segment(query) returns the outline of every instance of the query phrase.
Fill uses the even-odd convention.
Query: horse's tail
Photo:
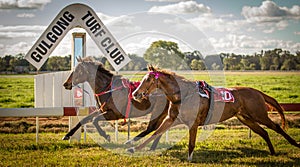
[[[272,97],[269,96],[264,93],[259,91],[260,93],[264,98],[266,103],[277,110],[281,118],[282,128],[285,129],[286,127],[286,121],[284,113],[284,110],[277,101],[277,100]]]

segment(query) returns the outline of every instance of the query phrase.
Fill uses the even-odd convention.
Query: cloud
[[[300,35],[300,32],[298,31],[294,32],[295,35]]]
[[[282,7],[278,6],[275,2],[271,1],[263,1],[261,5],[262,6],[256,7],[244,6],[241,13],[248,21],[253,22],[275,22],[280,21],[286,19],[294,19],[299,20],[300,18],[300,6],[296,5],[295,4],[292,8]]]
[[[0,9],[40,9],[44,7],[47,4],[51,2],[51,0],[0,0]]]
[[[23,18],[31,18],[35,17],[35,14],[31,13],[21,13],[16,15],[18,16],[16,17]]]
[[[277,48],[281,48],[285,50],[288,50],[295,53],[295,52],[299,50],[300,44],[300,43],[295,42],[276,39],[259,39],[246,35],[227,34],[225,37],[217,38],[209,38],[210,41],[214,46],[218,53],[219,52],[242,54],[252,54],[256,52],[258,52],[263,49],[265,50]]]
[[[104,14],[100,12],[95,13],[97,14],[97,15],[101,20],[102,21],[105,23],[110,21],[116,18],[116,17],[111,16]]]
[[[8,45],[0,44],[0,50],[1,54],[0,56],[9,55],[15,55],[19,53],[26,53],[29,49],[31,47],[28,43],[24,42],[19,42],[14,44]]]
[[[183,14],[200,13],[210,13],[211,11],[211,9],[209,7],[202,4],[198,4],[197,2],[193,1],[188,1],[184,2],[179,2],[179,3],[162,6],[154,6],[148,10],[150,11],[148,12],[155,12],[173,14]]]
[[[24,38],[22,37],[26,38],[37,37],[38,35],[37,33],[31,32],[0,32],[0,38],[4,38],[8,39],[11,38]]]
[[[45,30],[46,26],[32,25],[9,26],[6,26],[0,25],[0,46],[1,44],[0,51],[0,56],[3,56],[8,54],[13,55],[20,53],[26,53],[32,46],[35,41],[41,34],[44,30]]]
[[[98,16],[108,28],[111,31],[115,33],[126,33],[138,31],[140,30],[140,27],[135,25],[134,24],[132,20],[134,19],[134,16],[120,15],[122,16],[111,16],[98,12],[97,13]]]
[[[226,17],[220,16],[222,17],[217,17],[211,14],[206,14],[194,18],[188,19],[189,22],[193,24],[201,30],[205,32],[209,32],[213,31],[218,32],[236,32],[242,29],[244,29],[242,28],[249,23],[245,22],[247,21],[241,20],[226,19]]]
[[[34,25],[28,25],[10,26],[6,26],[0,25],[0,31],[1,37],[7,38],[24,37],[36,37],[40,35],[42,31],[46,29],[46,26]],[[29,35],[30,34],[32,35]]]
[[[178,2],[187,1],[191,1],[189,0],[146,0],[144,1],[153,2]]]

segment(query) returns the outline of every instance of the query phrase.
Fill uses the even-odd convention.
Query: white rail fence
[[[0,108],[0,117],[36,117],[36,140],[38,143],[39,124],[38,117],[64,116],[69,116],[69,129],[76,125],[79,120],[80,122],[80,116],[84,116],[89,114],[95,104],[94,96],[90,87],[86,84],[83,85],[84,89],[87,92],[82,92],[83,100],[83,106],[76,106],[75,104],[74,93],[79,89],[71,90],[66,90],[63,86],[63,84],[66,80],[70,74],[70,71],[65,71],[61,72],[50,73],[35,75],[34,80],[34,88],[35,108]],[[79,130],[72,136],[71,140],[76,140],[80,141],[81,137],[81,130]],[[86,134],[83,135],[86,136]]]

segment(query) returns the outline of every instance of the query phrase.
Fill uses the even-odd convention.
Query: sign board
[[[84,28],[105,56],[116,71],[118,71],[130,61],[130,59],[124,51],[116,40],[105,26],[93,10],[89,7],[85,5],[81,4],[71,4],[63,9],[55,18],[29,51],[25,56],[26,60],[30,62],[34,66],[38,69],[42,66],[56,47],[61,41],[67,33],[67,32],[73,28],[78,27]]]

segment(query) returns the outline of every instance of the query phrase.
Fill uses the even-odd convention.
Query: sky
[[[179,46],[182,51],[189,51],[198,50],[205,55],[220,53],[226,53],[249,54],[260,53],[261,50],[270,50],[276,48],[281,48],[289,51],[293,53],[300,50],[300,0],[279,0],[269,1],[253,0],[249,1],[241,0],[130,0],[126,1],[122,0],[93,0],[87,1],[79,0],[75,1],[69,0],[0,0],[0,56],[9,55],[15,55],[21,53],[27,53],[46,28],[61,10],[68,5],[74,3],[82,3],[88,5],[97,13],[100,18],[120,43],[124,50],[128,53],[141,55],[150,45],[153,42],[157,40],[169,40],[179,43]],[[73,29],[68,33],[64,39],[54,51],[51,55],[59,55],[63,56],[71,54],[72,32],[85,31],[81,29]],[[91,39],[87,35],[87,55],[97,56],[102,54]]]

